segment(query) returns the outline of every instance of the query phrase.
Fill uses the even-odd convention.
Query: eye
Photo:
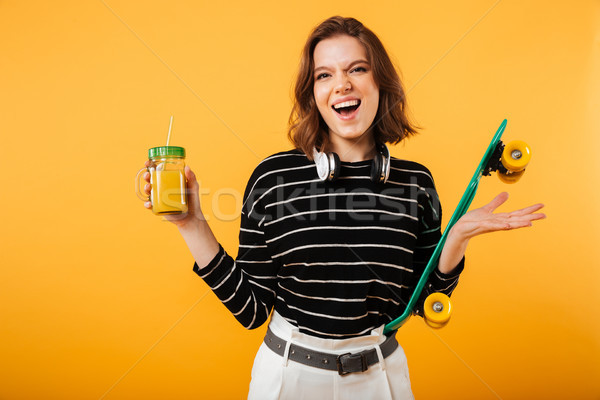
[[[316,76],[316,80],[319,80],[327,77],[330,75],[327,73],[321,73]]]
[[[362,67],[357,67],[351,70],[351,72],[366,72],[367,70],[366,68],[361,66]]]

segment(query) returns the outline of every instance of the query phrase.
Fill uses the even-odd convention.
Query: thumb
[[[481,208],[489,212],[492,212],[501,205],[506,202],[509,196],[510,195],[506,192],[501,192],[503,193],[498,194],[491,202]]]
[[[186,165],[184,171],[187,182],[188,194],[188,198],[190,202],[190,205],[193,209],[200,210],[199,188],[199,184],[194,173],[189,166]]]
[[[195,184],[197,185],[196,175],[195,174],[191,169],[189,166],[185,166],[185,172],[184,170],[185,176],[189,186],[191,186]]]

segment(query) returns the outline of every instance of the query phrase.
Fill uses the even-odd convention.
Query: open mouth
[[[359,100],[352,100],[340,103],[339,103],[332,106],[333,110],[337,112],[339,114],[343,116],[347,116],[351,114],[356,110],[357,110],[361,103],[361,101]]]

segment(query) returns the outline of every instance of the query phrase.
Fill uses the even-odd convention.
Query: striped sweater
[[[194,270],[209,286],[240,323],[248,329],[256,328],[264,323],[273,309],[304,333],[323,338],[341,339],[369,334],[371,330],[391,321],[401,314],[440,237],[441,208],[430,171],[420,164],[392,158],[390,177],[386,184],[373,183],[370,179],[371,161],[343,162],[339,178],[333,182],[320,182],[314,163],[297,149],[269,156],[259,164],[250,178],[244,196],[241,219],[238,256],[235,260],[221,248],[210,264],[201,267],[194,263]],[[443,274],[436,269],[430,276],[424,292],[440,291],[450,295],[464,266],[464,258],[451,274]],[[416,309],[422,308],[423,296]]]

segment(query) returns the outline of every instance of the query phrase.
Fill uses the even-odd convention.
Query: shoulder
[[[284,151],[273,154],[265,158],[260,162],[256,168],[256,170],[273,170],[271,169],[290,167],[304,165],[310,163],[304,153],[296,149]]]
[[[312,164],[305,155],[305,154],[298,150],[294,149],[294,150],[283,151],[271,155],[263,159],[257,166],[252,174],[252,178],[257,179],[266,174],[274,173],[277,171],[284,171],[288,169],[307,166]]]
[[[435,187],[434,180],[431,172],[428,168],[421,164],[413,161],[405,160],[391,157],[391,165],[390,176],[393,176],[398,179],[402,178],[402,180],[409,179],[414,180],[421,186],[427,188],[431,188]]]
[[[277,177],[292,171],[300,169],[309,169],[314,165],[300,150],[294,149],[292,150],[284,151],[273,154],[265,158],[256,166],[249,179],[247,187],[247,191],[259,188],[268,188],[273,186]]]

